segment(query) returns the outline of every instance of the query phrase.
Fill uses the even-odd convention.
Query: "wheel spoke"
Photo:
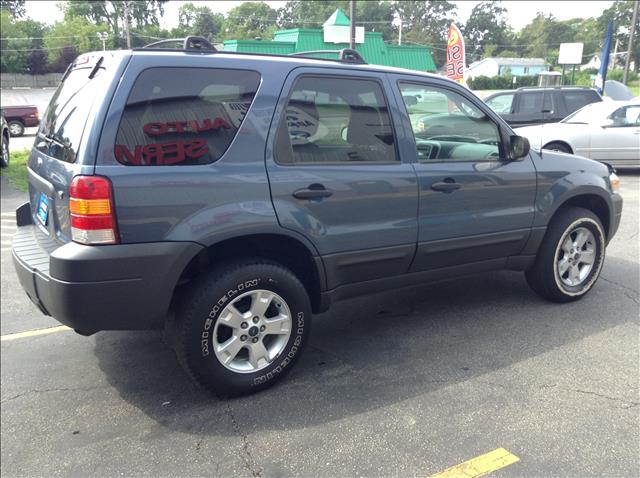
[[[235,329],[240,328],[241,322],[245,321],[245,317],[233,304],[229,304],[222,313],[219,320],[220,320],[222,324]]]
[[[281,314],[271,319],[265,319],[265,326],[266,328],[264,332],[265,335],[277,335],[288,334],[290,331],[290,319],[287,315]]]
[[[576,235],[575,244],[577,247],[577,249],[582,249],[582,248],[588,239],[589,235],[587,231],[583,229],[579,229]]]
[[[583,252],[582,251],[580,258],[580,262],[587,265],[591,265],[594,263],[595,259],[595,251],[591,250],[587,250]]]
[[[576,285],[580,283],[580,271],[579,266],[575,265],[570,268],[569,276],[570,282],[571,280],[572,285]]]
[[[262,341],[259,341],[254,344],[250,344],[249,349],[249,363],[255,368],[259,368],[262,362],[266,361],[268,363],[270,362],[268,352]]]
[[[558,271],[561,277],[565,275],[566,272],[570,267],[571,266],[566,257],[564,258],[558,262]]]
[[[252,297],[251,312],[252,316],[264,317],[264,315],[270,305],[273,298],[273,294],[268,291],[257,291]]]
[[[222,359],[223,363],[228,363],[234,359],[242,348],[244,344],[238,337],[233,336],[221,344],[217,344],[217,351],[218,357]]]
[[[570,254],[570,251],[573,246],[573,242],[569,234],[564,241],[561,247],[565,254],[566,255]]]

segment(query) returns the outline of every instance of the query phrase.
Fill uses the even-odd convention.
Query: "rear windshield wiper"
[[[55,135],[51,133],[46,134],[40,133],[36,135],[43,140],[48,144],[55,144],[55,145],[63,148],[67,146],[62,140]]]

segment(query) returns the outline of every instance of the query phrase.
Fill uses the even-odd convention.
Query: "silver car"
[[[640,167],[640,100],[635,99],[628,101],[606,101],[588,105],[568,116],[558,123],[517,128],[514,132],[528,138],[532,147],[536,149],[546,149],[576,154],[596,160],[609,162],[616,167]]]

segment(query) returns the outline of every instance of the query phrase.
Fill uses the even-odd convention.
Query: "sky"
[[[514,30],[519,31],[534,18],[537,12],[550,13],[560,20],[565,20],[578,17],[582,18],[598,16],[614,2],[612,1],[528,1],[503,1],[502,5],[508,10],[508,18]],[[25,3],[27,15],[35,20],[47,23],[52,23],[63,18],[56,1],[29,1]],[[171,28],[177,26],[178,20],[178,11],[181,5],[188,2],[171,0],[165,5],[165,13],[160,25],[165,28]],[[241,1],[196,1],[192,3],[206,5],[215,12],[226,13],[234,7],[244,2]],[[463,23],[467,21],[474,6],[481,2],[472,0],[468,1],[452,1],[457,5],[459,18]],[[267,1],[275,10],[285,5],[286,1]]]

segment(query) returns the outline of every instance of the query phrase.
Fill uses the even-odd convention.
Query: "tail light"
[[[72,237],[73,241],[84,244],[115,244],[119,242],[119,238],[111,183],[107,178],[99,176],[75,176],[72,181],[69,192],[69,205]]]

